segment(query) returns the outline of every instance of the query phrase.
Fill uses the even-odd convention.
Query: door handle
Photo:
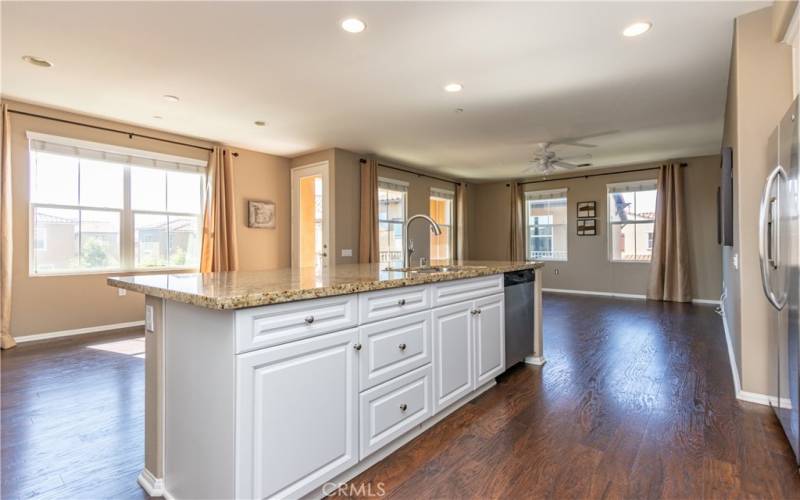
[[[768,301],[778,310],[784,309],[787,299],[787,295],[784,290],[780,297],[770,287],[770,279],[771,269],[775,270],[780,267],[780,239],[778,225],[780,206],[780,188],[773,197],[772,193],[773,186],[778,179],[786,180],[786,173],[782,166],[777,165],[768,176],[765,184],[760,206],[759,215],[758,241],[759,257],[763,289]]]

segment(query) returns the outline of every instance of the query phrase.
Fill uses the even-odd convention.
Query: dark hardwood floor
[[[352,481],[349,491],[384,491],[392,498],[667,498],[671,499],[726,498],[800,498],[800,479],[781,429],[768,407],[736,401],[721,320],[712,307],[550,294],[544,297],[544,329],[546,366],[518,366],[506,373],[493,388]]]
[[[144,461],[144,345],[142,329],[111,333],[80,336],[67,339],[24,344],[3,353],[0,362],[0,398],[2,453],[0,496],[4,499],[31,498],[66,499],[125,498],[140,499],[149,497],[135,482]]]
[[[800,498],[800,479],[779,425],[767,407],[739,402],[734,397],[730,367],[720,320],[711,307],[560,295],[545,295],[545,367],[517,366],[498,380],[498,385],[351,482],[354,487],[371,484],[371,491],[395,498],[538,498]],[[143,364],[137,350],[138,331],[19,346],[2,354],[2,498],[147,498],[135,482],[143,461]]]

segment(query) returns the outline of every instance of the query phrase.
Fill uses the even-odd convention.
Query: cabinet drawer
[[[258,349],[357,326],[357,295],[346,295],[344,296],[332,297],[246,309],[236,311],[236,353]]]
[[[432,301],[434,306],[450,304],[503,292],[503,275],[499,274],[486,277],[450,281],[437,283],[432,286]]]
[[[429,310],[423,312],[361,326],[359,330],[359,342],[363,345],[359,355],[359,373],[360,389],[364,390],[431,362],[432,356],[432,343],[431,314]]]
[[[360,396],[360,461],[382,447],[432,416],[432,369],[429,364],[418,369],[364,392]]]
[[[398,316],[431,308],[429,286],[415,286],[411,287],[385,290],[359,294],[359,307],[360,323],[366,323]]]

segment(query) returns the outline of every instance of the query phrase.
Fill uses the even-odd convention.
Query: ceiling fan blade
[[[562,157],[559,157],[559,161],[568,160],[590,159],[593,156],[589,153],[585,153],[585,154],[578,155],[574,155]]]

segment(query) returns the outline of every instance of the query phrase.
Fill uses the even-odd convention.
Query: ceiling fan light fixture
[[[651,30],[653,26],[652,22],[646,21],[638,21],[631,24],[624,29],[622,34],[626,37],[636,37],[641,35]]]

